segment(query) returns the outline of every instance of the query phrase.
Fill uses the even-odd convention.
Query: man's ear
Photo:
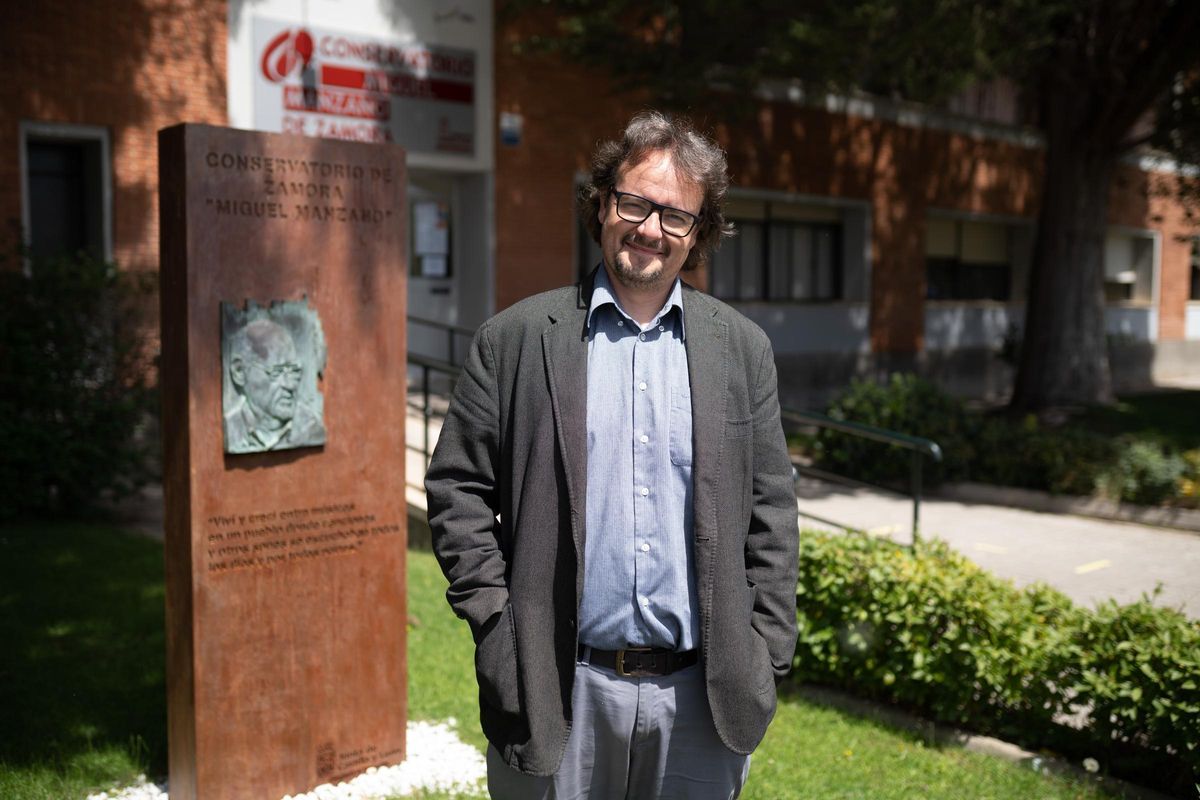
[[[607,193],[600,203],[597,210],[598,220],[602,226],[604,224],[608,211],[608,204],[610,201],[611,193]]]
[[[241,356],[235,356],[231,359],[230,368],[230,378],[235,387],[240,388],[245,384],[245,366]]]

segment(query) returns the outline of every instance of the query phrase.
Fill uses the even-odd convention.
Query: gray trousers
[[[488,787],[492,800],[731,800],[739,795],[748,774],[750,758],[727,750],[716,734],[699,664],[660,678],[630,678],[617,676],[613,670],[582,663],[576,665],[573,699],[573,723],[559,771],[550,777],[528,776],[508,766],[490,744],[487,755]]]

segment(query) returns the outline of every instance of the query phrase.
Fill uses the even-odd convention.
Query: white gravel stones
[[[409,722],[407,729],[407,760],[398,766],[372,768],[350,781],[333,786],[328,784],[319,786],[308,793],[286,797],[282,800],[375,800],[395,795],[407,795],[417,788],[472,795],[485,796],[482,780],[486,774],[486,762],[478,750],[462,742],[445,723]]]
[[[486,761],[479,751],[459,740],[447,723],[409,722],[407,728],[407,760],[398,766],[371,768],[354,779],[336,785],[324,784],[307,793],[287,796],[282,800],[374,800],[411,794],[416,789],[440,791],[468,796],[485,797]],[[140,776],[138,784],[121,789],[89,795],[87,800],[169,800],[165,788],[146,781],[145,776]]]
[[[165,789],[165,785],[161,786],[149,782],[144,774],[139,775],[135,784],[119,789],[115,789],[87,795],[87,800],[167,800],[168,796]]]

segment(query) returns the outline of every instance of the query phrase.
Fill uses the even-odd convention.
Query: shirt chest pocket
[[[671,398],[669,418],[669,447],[671,462],[678,466],[691,466],[693,461],[692,442],[692,414],[690,389],[686,387],[673,387],[671,393]]]

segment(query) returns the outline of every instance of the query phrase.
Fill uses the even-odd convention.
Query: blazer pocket
[[[744,596],[747,609],[747,625],[751,643],[752,662],[748,668],[748,676],[756,694],[762,694],[775,689],[774,672],[770,655],[766,642],[753,627],[753,619],[754,609],[757,593],[755,587],[747,585]]]
[[[746,418],[744,419],[726,420],[725,431],[726,438],[737,438],[750,436],[753,431],[753,418]]]
[[[673,387],[671,394],[671,405],[669,417],[669,449],[671,462],[678,466],[691,466],[693,462],[692,429],[693,425],[690,391],[689,387]]]
[[[516,715],[520,712],[515,630],[511,604],[506,604],[493,627],[484,634],[477,645],[475,657],[477,678],[483,699],[490,705],[501,711]]]

